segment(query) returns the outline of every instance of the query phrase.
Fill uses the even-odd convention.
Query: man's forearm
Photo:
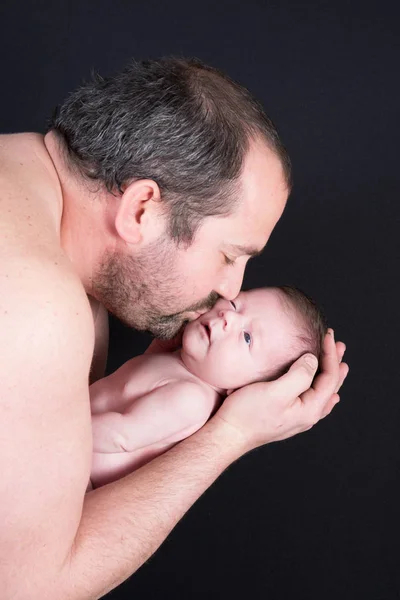
[[[57,589],[59,597],[71,600],[90,600],[99,598],[128,578],[154,553],[176,524],[192,505],[225,469],[241,455],[239,440],[229,436],[230,432],[222,423],[211,420],[200,430],[169,451],[123,479],[90,492],[85,497],[81,522],[74,544],[59,581],[62,587]]]

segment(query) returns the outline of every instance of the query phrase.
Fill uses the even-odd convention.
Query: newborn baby
[[[182,347],[174,352],[142,355],[129,360],[115,372],[90,386],[90,395],[93,435],[93,451],[90,490],[120,478],[148,462],[200,428],[219,407],[225,397],[234,390],[255,381],[272,380],[286,372],[293,362],[307,351],[319,357],[326,328],[322,315],[312,301],[296,288],[280,287],[276,288],[262,288],[240,293],[234,301],[219,299],[213,309],[188,324],[183,332]]]

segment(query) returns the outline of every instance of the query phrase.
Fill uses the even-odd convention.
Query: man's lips
[[[197,319],[208,311],[208,309],[202,309],[200,310],[194,311],[190,311],[186,313],[189,320],[197,320]]]

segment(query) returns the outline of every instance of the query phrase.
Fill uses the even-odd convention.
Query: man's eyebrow
[[[263,251],[265,247],[265,245],[263,248],[259,249],[255,247],[251,246],[242,245],[230,244],[230,247],[233,251],[238,253],[242,255],[247,255],[252,257],[259,256]]]

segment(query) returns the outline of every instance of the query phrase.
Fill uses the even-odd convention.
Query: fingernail
[[[308,355],[305,355],[304,359],[307,365],[312,368],[316,368],[318,364],[318,360],[317,359],[314,355],[310,354],[306,354]]]

